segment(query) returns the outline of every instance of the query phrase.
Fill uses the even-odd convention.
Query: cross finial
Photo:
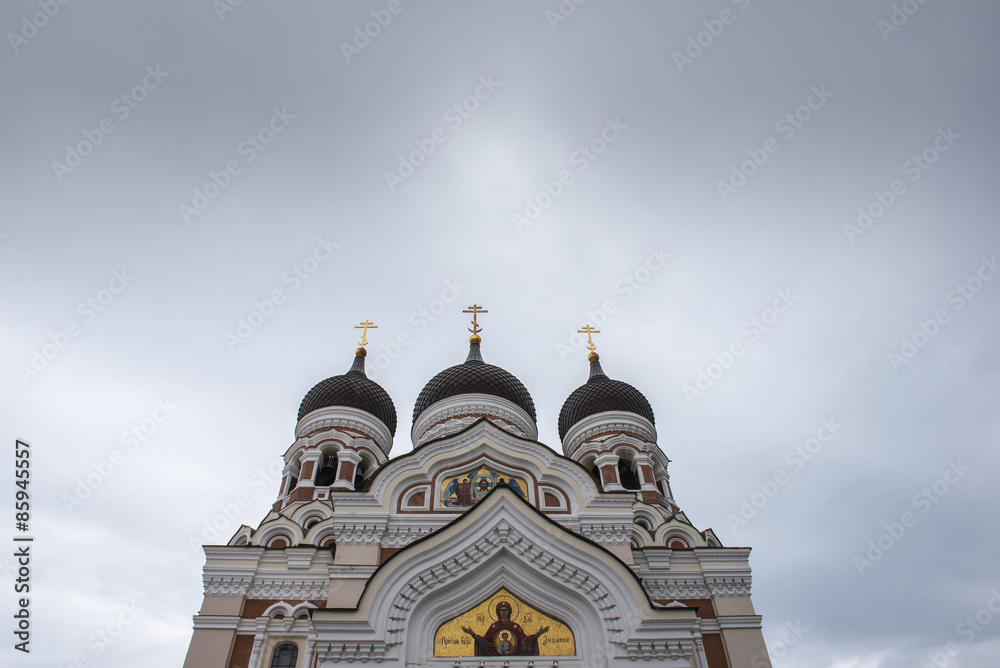
[[[367,320],[362,322],[353,328],[359,329],[363,329],[362,339],[358,343],[361,348],[368,344],[367,335],[367,328],[379,328],[369,320]]]
[[[473,327],[468,330],[473,333],[470,339],[470,343],[481,343],[481,338],[477,335],[483,329],[478,325],[477,318],[478,314],[483,313],[488,313],[488,311],[475,304],[462,311],[465,313],[471,313],[473,316]]]
[[[600,331],[589,324],[589,323],[584,325],[582,329],[578,330],[578,333],[586,333],[588,337],[588,349],[591,351],[588,357],[591,361],[595,361],[599,358],[596,352],[596,346],[593,341],[592,334],[596,333],[600,333]]]

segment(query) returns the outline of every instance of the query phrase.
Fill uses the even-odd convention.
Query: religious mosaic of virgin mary
[[[526,499],[527,485],[523,479],[501,473],[488,466],[482,466],[459,475],[447,478],[442,481],[440,502],[442,507],[467,507],[475,504],[490,491],[498,486],[505,486],[509,488],[522,498]]]
[[[435,636],[435,656],[575,656],[575,639],[571,630],[562,622],[539,611],[505,589],[501,589],[472,609],[445,623],[438,630]]]

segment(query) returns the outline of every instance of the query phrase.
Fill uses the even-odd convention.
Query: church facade
[[[196,617],[185,668],[324,668],[357,663],[389,666],[597,668],[627,666],[710,668],[762,668],[770,665],[750,593],[749,548],[723,546],[710,528],[699,532],[672,498],[666,456],[658,446],[652,408],[637,388],[606,376],[591,343],[589,379],[568,397],[559,415],[560,452],[537,441],[536,412],[529,392],[512,373],[483,361],[476,306],[467,360],[434,376],[420,393],[413,412],[411,452],[389,459],[398,419],[391,398],[365,374],[364,335],[350,371],[317,383],[301,401],[293,444],[285,451],[283,480],[273,508],[256,528],[243,525],[226,545],[205,545],[204,601]]]

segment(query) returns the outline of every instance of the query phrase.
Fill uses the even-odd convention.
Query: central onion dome
[[[564,443],[564,447],[575,445],[566,443],[567,434],[577,425],[593,416],[604,413],[637,415],[648,422],[650,428],[655,428],[655,419],[651,406],[645,396],[633,386],[622,381],[610,379],[602,370],[597,353],[592,353],[590,360],[591,367],[588,381],[571,393],[564,403],[560,411],[558,422],[559,437]]]
[[[317,428],[332,420],[329,426],[347,426],[359,429],[371,436],[387,454],[397,427],[397,416],[394,404],[386,391],[378,384],[367,377],[365,370],[366,350],[359,348],[351,368],[346,374],[330,377],[316,384],[305,396],[300,405],[297,418],[299,425],[303,427],[303,419],[307,417],[310,428]],[[381,426],[374,424],[371,418],[375,418]]]
[[[500,367],[485,363],[481,355],[479,337],[473,336],[468,356],[464,363],[447,368],[436,375],[427,383],[417,398],[413,413],[413,439],[415,445],[463,428],[481,417],[488,417],[508,431],[533,439],[537,437],[536,413],[533,401],[525,386],[511,373]]]

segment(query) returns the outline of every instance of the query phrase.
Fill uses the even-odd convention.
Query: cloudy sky
[[[242,523],[257,525],[277,493],[277,459],[291,442],[298,402],[320,380],[350,367],[358,333],[352,325],[370,317],[369,369],[391,395],[401,418],[392,454],[410,450],[410,418],[414,400],[428,378],[466,357],[467,317],[460,310],[474,302],[486,307],[482,354],[524,381],[538,407],[540,440],[558,449],[556,418],[563,399],[587,377],[586,351],[571,334],[585,322],[595,323],[604,370],[639,387],[651,400],[679,504],[699,528],[712,527],[726,545],[753,546],[754,602],[776,667],[899,668],[923,665],[948,648],[947,666],[994,666],[1000,652],[1000,551],[997,517],[999,230],[995,211],[999,6],[987,0],[433,3],[431,0],[361,2],[7,0],[0,9],[3,216],[0,219],[1,438],[5,442],[5,541],[20,533],[13,527],[13,450],[16,438],[29,441],[31,456],[32,655],[12,650],[9,628],[0,663],[66,667],[79,658],[107,668],[180,666],[201,603],[201,542],[223,542]],[[6,626],[14,609],[12,558],[0,558]],[[129,621],[118,637],[101,640],[117,619]],[[205,533],[215,519],[225,535],[216,541]],[[252,503],[224,515],[240,493]]]

